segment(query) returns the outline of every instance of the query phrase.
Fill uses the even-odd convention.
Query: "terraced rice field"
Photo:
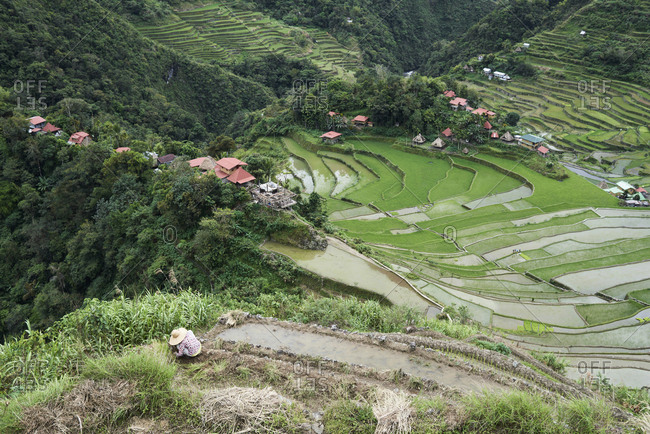
[[[594,43],[605,43],[612,36],[594,29],[589,29],[586,36],[579,36],[579,30],[569,22],[563,28],[542,32],[526,41],[531,46],[528,50],[517,55],[519,59],[538,67],[539,76],[533,79],[517,77],[509,82],[497,80],[489,81],[485,76],[478,74],[469,74],[466,84],[479,92],[485,107],[500,112],[512,111],[521,114],[520,126],[522,130],[544,135],[550,144],[560,149],[590,152],[601,150],[629,150],[647,146],[650,142],[648,131],[650,102],[650,89],[634,84],[617,80],[604,70],[591,68],[582,61],[582,49]],[[639,47],[647,42],[644,37],[633,31],[623,37],[639,42]],[[643,5],[648,13],[646,1]]]
[[[200,60],[227,63],[243,55],[279,54],[299,58],[304,57],[311,60],[324,71],[332,74],[347,75],[360,65],[360,55],[357,49],[342,46],[338,41],[323,30],[296,28],[288,26],[260,13],[242,10],[237,7],[234,1],[226,0],[191,9],[175,11],[164,24],[153,26],[138,26],[139,30],[149,38],[179,50]],[[307,42],[299,43],[299,39]]]
[[[474,319],[501,330],[504,335],[526,347],[572,355],[573,372],[577,377],[576,365],[586,357],[610,357],[626,371],[637,369],[628,359],[633,354],[649,367],[650,327],[636,319],[650,316],[649,290],[650,286],[650,213],[632,209],[618,209],[617,200],[576,174],[562,182],[554,181],[510,160],[479,154],[473,160],[452,155],[451,159],[405,153],[389,139],[364,138],[346,141],[354,150],[346,153],[335,145],[309,151],[294,141],[286,146],[290,153],[309,162],[312,172],[328,166],[330,180],[321,180],[322,191],[328,191],[330,200],[346,199],[347,208],[332,212],[332,223],[350,237],[361,239],[373,249],[373,256],[403,275],[423,294],[444,305],[465,305]],[[524,198],[502,196],[503,202],[472,208],[472,202],[519,189],[529,184],[534,188]],[[623,375],[613,377],[617,381],[630,383]],[[336,170],[350,175],[345,177],[335,175]]]

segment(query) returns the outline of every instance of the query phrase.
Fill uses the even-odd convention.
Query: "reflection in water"
[[[421,296],[403,279],[394,273],[381,267],[366,259],[347,250],[346,245],[331,239],[326,251],[308,250],[273,242],[268,242],[264,244],[263,248],[283,254],[291,258],[301,267],[326,278],[348,285],[360,288],[384,296],[393,304],[408,306],[422,312],[427,311],[431,304]]]

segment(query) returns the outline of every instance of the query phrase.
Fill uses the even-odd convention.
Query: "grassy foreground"
[[[407,382],[408,394],[387,392],[384,387],[359,388],[350,383],[319,394],[319,390],[295,390],[271,362],[259,367],[245,363],[249,346],[235,345],[225,359],[186,364],[174,361],[163,342],[170,329],[180,324],[199,331],[211,327],[224,312],[234,308],[306,322],[313,322],[361,331],[398,332],[408,323],[426,327],[455,339],[467,339],[480,331],[474,326],[420,318],[407,309],[383,307],[372,301],[361,303],[355,299],[303,298],[281,294],[268,295],[255,307],[221,297],[184,291],[177,294],[146,294],[135,300],[90,301],[81,309],[68,315],[44,332],[32,331],[0,347],[3,391],[8,399],[0,420],[0,432],[17,432],[43,430],[55,419],[60,429],[115,432],[123,432],[125,428],[146,426],[153,432],[169,432],[180,429],[196,432],[234,432],[242,428],[242,421],[218,410],[215,401],[226,402],[231,394],[264,398],[264,417],[255,421],[256,429],[272,432],[301,432],[308,418],[304,403],[316,403],[322,410],[322,426],[330,433],[369,432],[386,428],[385,408],[401,408],[405,419],[388,424],[387,433],[407,426],[414,432],[603,432],[622,429],[642,433],[648,416],[633,417],[625,423],[615,420],[610,403],[602,398],[558,400],[540,395],[516,391],[487,395],[434,394],[415,377]],[[398,385],[402,374],[396,372],[387,384]],[[350,381],[351,370],[344,367],[342,374]],[[291,403],[285,402],[278,393],[291,398]]]

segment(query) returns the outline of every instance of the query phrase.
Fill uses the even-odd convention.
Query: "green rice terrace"
[[[342,45],[324,30],[291,27],[260,13],[238,9],[233,1],[220,1],[210,5],[176,11],[161,25],[137,27],[143,34],[152,39],[205,61],[232,62],[238,55],[283,54],[291,57],[306,58],[314,62],[321,70],[333,74],[342,75],[360,65],[360,54],[356,49]]]
[[[620,80],[604,63],[599,69],[584,60],[584,53],[606,47],[614,41],[628,44],[633,47],[645,45],[649,34],[628,28],[627,33],[613,33],[590,28],[578,13],[569,20],[553,30],[541,32],[525,41],[530,47],[513,56],[535,67],[540,75],[534,78],[516,77],[507,82],[496,80],[489,81],[485,75],[477,73],[468,74],[465,79],[466,85],[478,91],[486,108],[496,111],[512,111],[521,114],[520,128],[544,136],[550,145],[563,150],[589,152],[607,150],[628,151],[646,147],[650,144],[650,136],[648,112],[650,105],[650,88]],[[650,10],[650,2],[641,2],[643,9],[637,13],[647,15]],[[626,32],[623,27],[616,32]]]
[[[560,182],[545,177],[491,148],[469,156],[451,154],[416,154],[393,139],[368,136],[348,138],[343,145],[322,145],[305,132],[290,137],[261,139],[257,146],[283,147],[290,156],[285,178],[308,193],[315,191],[326,197],[331,222],[349,241],[370,247],[367,252],[378,264],[403,276],[429,305],[466,306],[473,319],[495,329],[521,348],[556,352],[571,361],[570,376],[579,379],[586,364],[607,359],[605,375],[615,382],[637,387],[650,383],[650,220],[650,211],[618,208],[617,199],[576,174]],[[331,244],[326,256],[295,257],[299,253],[282,250],[302,266],[353,286],[359,286],[360,277],[341,271],[330,256],[339,257],[344,268],[348,252]],[[317,266],[327,256],[327,265]]]

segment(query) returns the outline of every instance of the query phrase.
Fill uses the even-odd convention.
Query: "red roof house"
[[[59,136],[62,132],[61,128],[59,128],[50,123],[46,123],[46,124],[42,129],[43,132],[47,134],[48,133],[54,133],[55,136]]]
[[[239,185],[248,183],[257,179],[241,167],[239,167],[231,173],[227,178],[228,181]]]
[[[41,128],[45,125],[46,121],[45,119],[39,116],[35,116],[28,119],[29,123],[30,132],[34,132],[30,130],[32,130],[36,128]]]
[[[549,149],[542,145],[537,148],[537,150],[538,154],[544,157],[545,157],[548,155]]]
[[[216,166],[212,169],[218,178],[226,180],[235,184],[242,185],[257,179],[242,167],[248,164],[236,158],[230,157],[220,159],[216,162]]]
[[[467,105],[467,100],[463,98],[456,97],[449,102],[451,106],[454,110],[457,110],[459,106],[462,106],[463,107]]]
[[[449,127],[441,132],[442,135],[448,138],[452,136],[453,134],[453,133]]]
[[[453,90],[448,90],[444,92],[443,95],[449,98],[453,98],[457,96]]]
[[[636,192],[643,193],[647,193],[647,191],[642,187],[640,187],[636,189]]]
[[[479,115],[483,115],[487,114],[488,110],[483,108],[478,108],[471,113],[473,114]]]
[[[333,111],[330,111],[329,110],[328,115],[331,117],[335,116],[341,114]]]
[[[121,153],[131,151],[131,148],[127,147],[119,147],[114,151],[117,153]]]
[[[499,133],[495,131],[494,131],[490,134],[490,138],[493,139],[498,139],[499,137]]]
[[[80,132],[76,132],[72,134],[68,141],[68,144],[87,145],[89,144],[91,140],[89,134],[85,132],[81,131]]]
[[[484,122],[483,127],[487,130],[491,130],[493,128],[491,124],[487,121],[485,121],[485,124]]]
[[[323,140],[324,141],[332,144],[337,142],[338,140],[342,135],[343,134],[334,131],[330,131],[326,133],[325,133],[320,136]]]
[[[188,161],[190,167],[198,167],[204,162],[207,157],[200,157]]]
[[[354,118],[353,118],[352,122],[357,126],[364,126],[368,123],[369,117],[361,115],[359,115]]]
[[[240,166],[245,166],[248,164],[236,158],[232,157],[227,157],[221,159],[216,162],[217,165],[226,170],[230,171]]]

